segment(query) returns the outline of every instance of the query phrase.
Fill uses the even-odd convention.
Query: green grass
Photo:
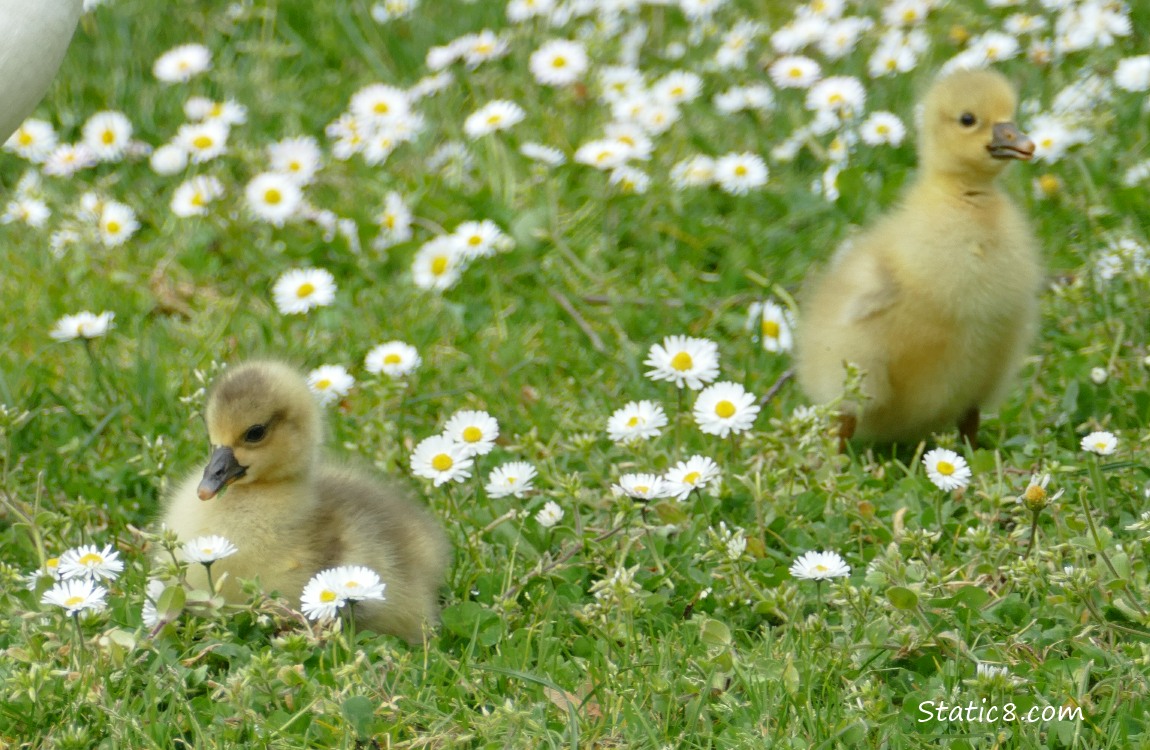
[[[771,161],[768,187],[744,197],[671,187],[669,167],[690,154],[751,150],[763,155],[808,120],[800,93],[779,91],[773,114],[720,117],[709,98],[733,84],[763,81],[771,47],[760,37],[746,71],[707,71],[714,38],[672,63],[660,51],[692,37],[676,8],[642,8],[649,32],[641,63],[652,79],[679,66],[701,72],[705,93],[656,144],[646,195],[615,195],[600,172],[573,163],[541,176],[515,150],[529,139],[572,150],[601,133],[609,115],[589,91],[538,88],[526,68],[531,50],[575,31],[530,24],[509,30],[509,56],[457,74],[447,91],[418,103],[429,129],[378,167],[328,158],[308,199],[358,223],[363,253],[305,221],[273,229],[243,212],[242,185],[264,169],[264,146],[288,135],[322,135],[358,88],[378,80],[409,87],[424,74],[425,50],[473,30],[506,27],[502,3],[425,0],[411,19],[374,24],[365,3],[242,2],[231,16],[222,3],[117,1],[86,16],[57,80],[37,112],[71,142],[93,112],[123,110],[143,141],[159,146],[175,133],[188,95],[232,98],[249,107],[248,123],[232,129],[227,156],[198,169],[223,180],[229,195],[201,219],[176,219],[167,204],[182,176],[160,177],[140,158],[43,181],[52,216],[43,230],[12,223],[1,228],[0,416],[0,581],[0,746],[52,748],[249,747],[679,747],[1131,747],[1150,743],[1150,604],[1145,531],[1127,529],[1149,505],[1150,279],[1130,271],[1103,282],[1092,271],[1109,240],[1127,236],[1146,247],[1144,186],[1124,187],[1121,172],[1148,156],[1143,95],[1120,91],[1088,115],[1092,139],[1057,162],[1016,165],[1004,180],[1031,216],[1053,282],[1043,293],[1041,336],[1008,399],[984,426],[970,487],[949,495],[931,485],[917,459],[924,447],[957,445],[951,434],[923,446],[838,453],[825,410],[814,424],[790,416],[805,398],[791,385],[766,405],[752,433],[722,441],[699,433],[669,387],[644,378],[646,349],[670,333],[708,337],[720,345],[722,376],[762,395],[790,365],[788,356],[765,353],[743,327],[752,300],[785,297],[852,230],[891,204],[915,165],[913,145],[855,149],[833,202],[810,191],[827,164],[805,148],[793,162]],[[196,598],[161,603],[175,618],[153,636],[139,619],[145,580],[160,553],[151,529],[166,489],[207,460],[200,390],[217,365],[269,353],[303,367],[343,363],[359,382],[329,418],[331,447],[409,482],[408,454],[459,408],[486,409],[500,421],[502,438],[479,472],[506,460],[530,460],[539,470],[538,491],[526,500],[490,499],[474,482],[422,492],[447,525],[456,552],[440,632],[422,649],[368,633],[348,636],[305,625],[287,602],[258,597],[246,608]],[[924,26],[934,45],[910,74],[869,80],[865,64],[881,30],[867,32],[852,55],[823,63],[826,74],[857,75],[867,87],[867,110],[892,110],[910,125],[914,98],[957,47],[950,32],[998,29],[1010,11],[978,8],[937,8]],[[102,612],[71,622],[25,589],[22,576],[50,556],[84,542],[115,543],[127,565]],[[439,295],[416,289],[408,272],[415,249],[438,227],[489,217],[517,240],[513,252],[473,264],[457,287]],[[609,487],[624,471],[661,471],[696,452],[714,457],[724,472],[718,494],[639,510],[613,497]],[[1038,67],[1019,58],[999,66],[1042,111],[1065,86],[1090,72],[1108,78],[1120,58],[1145,51],[1133,36]],[[133,206],[143,227],[118,249],[84,241],[55,258],[48,244],[88,190]],[[335,304],[300,317],[277,313],[270,287],[286,269],[316,265],[333,272],[339,287]],[[918,721],[923,700],[992,706],[1082,706],[1082,721]],[[675,423],[649,444],[613,446],[603,427],[614,409],[639,398],[660,401]],[[195,40],[213,49],[214,69],[184,85],[162,86],[151,75],[152,61],[170,47]],[[398,338],[417,346],[425,362],[405,386],[366,374],[362,358],[374,344]],[[385,193],[400,190],[420,219],[414,240],[382,253],[369,248]],[[528,118],[507,133],[466,142],[462,117],[494,97],[518,100]],[[787,573],[793,558],[810,549],[837,549],[852,566],[851,578],[818,588]],[[87,346],[48,339],[57,318],[82,309],[115,311],[116,329]],[[1036,549],[1027,556],[1032,516],[1015,501],[1036,469],[1066,494],[1038,516]],[[463,141],[474,163],[463,179],[427,168],[427,157],[450,140]],[[1119,452],[1098,461],[1078,447],[1093,428],[1118,434]],[[600,33],[589,41],[594,67],[617,59],[618,39]],[[749,0],[725,7],[714,20],[722,30],[762,8]],[[28,164],[0,153],[5,202]],[[745,531],[748,552],[731,561],[719,524]],[[549,499],[566,511],[561,525],[544,530],[533,515]],[[1031,182],[1042,173],[1062,180],[1055,196],[1037,199]],[[621,570],[634,579],[597,599],[591,588]],[[770,3],[763,21],[773,30],[791,17],[784,3]],[[1009,678],[975,677],[977,661],[1007,666]],[[1150,13],[1140,4],[1130,13],[1136,30],[1150,27]],[[1090,381],[1093,366],[1110,370],[1105,385]]]

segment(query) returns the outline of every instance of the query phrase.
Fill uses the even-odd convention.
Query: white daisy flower
[[[817,62],[807,57],[801,56],[786,56],[780,58],[770,65],[768,72],[774,84],[779,88],[810,88],[820,77],[821,69]]]
[[[4,144],[4,150],[11,152],[33,163],[41,163],[51,154],[58,144],[58,137],[50,122],[38,119],[31,118],[26,120],[11,135]]]
[[[399,18],[411,15],[418,5],[419,0],[384,0],[384,2],[379,2],[375,3],[371,6],[370,13],[374,21],[378,23],[384,23]]]
[[[1100,456],[1106,456],[1114,453],[1118,444],[1118,439],[1113,433],[1106,431],[1095,431],[1086,436],[1082,439],[1080,444],[1082,449]]]
[[[93,580],[87,579],[79,580],[65,580],[58,583],[42,595],[41,604],[62,607],[68,615],[74,615],[89,609],[100,610],[105,607],[105,598],[108,592],[106,588],[97,585]]]
[[[198,175],[187,180],[177,187],[170,203],[171,210],[177,217],[185,217],[205,215],[209,204],[222,196],[224,192],[223,184],[219,179],[208,175]]]
[[[29,591],[34,592],[41,582],[41,579],[48,578],[54,582],[61,581],[61,576],[59,569],[59,557],[53,557],[46,559],[42,567],[29,573],[24,576],[25,588]]]
[[[509,41],[503,36],[497,34],[489,29],[484,29],[477,33],[464,35],[453,44],[458,50],[458,55],[469,68],[473,69],[485,62],[505,56],[510,47]]]
[[[145,599],[142,608],[141,615],[141,619],[146,628],[152,629],[159,625],[160,620],[157,606],[159,598],[167,587],[163,580],[156,578],[152,578],[147,581],[145,589]]]
[[[768,177],[768,169],[762,158],[756,154],[748,152],[730,153],[717,158],[714,163],[713,179],[723,191],[733,195],[743,195],[766,184]]]
[[[327,570],[317,573],[305,586],[301,595],[301,612],[309,619],[322,622],[334,620],[340,609],[347,601],[341,594],[341,586],[331,570]]]
[[[673,335],[665,338],[662,343],[652,345],[644,364],[653,368],[645,374],[653,380],[665,380],[673,382],[678,388],[686,387],[696,391],[703,388],[705,383],[711,382],[719,373],[718,346],[712,340]]]
[[[564,514],[564,510],[554,501],[548,501],[535,515],[536,522],[544,528],[552,528],[562,521]]]
[[[422,362],[417,350],[412,346],[401,341],[391,341],[377,346],[370,350],[365,358],[365,369],[370,373],[376,374],[381,373],[393,378],[406,376],[416,369]]]
[[[662,406],[652,401],[644,400],[627,404],[614,412],[607,422],[606,428],[609,437],[613,442],[620,443],[650,439],[658,436],[663,428],[669,423]]]
[[[652,84],[649,90],[650,94],[658,100],[673,105],[677,105],[694,101],[700,94],[702,90],[702,78],[691,71],[677,70],[668,73]]]
[[[284,139],[268,146],[269,167],[272,172],[280,173],[301,185],[307,185],[313,180],[322,163],[322,153],[316,140],[309,136]]]
[[[414,283],[421,289],[442,291],[453,287],[460,279],[466,260],[458,238],[450,235],[442,235],[425,242],[417,251],[413,260],[412,269]]]
[[[1047,487],[1051,478],[1049,474],[1041,475],[1034,473],[1023,493],[1018,497],[1018,501],[1026,506],[1029,510],[1039,511],[1061,498],[1065,490],[1061,489],[1052,495],[1048,494]]]
[[[85,311],[72,315],[66,315],[59,319],[49,334],[52,339],[61,342],[70,341],[79,338],[90,339],[104,336],[113,325],[114,312],[103,312],[98,315]]]
[[[957,453],[946,449],[936,448],[926,453],[922,458],[929,478],[938,487],[944,491],[948,491],[964,487],[969,483],[972,473],[965,459]]]
[[[577,82],[586,71],[588,66],[587,52],[581,42],[557,39],[546,42],[530,55],[529,68],[536,81],[543,85],[564,86]]]
[[[229,129],[225,123],[215,120],[210,120],[196,123],[188,123],[180,126],[171,142],[186,151],[192,163],[201,164],[220,156],[226,152]]]
[[[498,251],[509,249],[513,242],[493,221],[487,220],[464,222],[457,226],[452,235],[458,240],[462,253],[467,260],[494,255]]]
[[[644,83],[642,71],[630,66],[616,66],[605,66],[598,71],[598,81],[600,89],[599,100],[606,104],[611,104],[637,96],[644,92]]]
[[[864,88],[857,78],[850,76],[833,76],[819,81],[811,86],[807,94],[805,104],[808,110],[833,112],[843,117],[850,117],[863,110],[866,97]]]
[[[525,116],[525,111],[516,103],[506,100],[497,100],[488,103],[471,114],[465,119],[463,127],[465,134],[470,138],[475,139],[497,131],[505,130],[522,121]]]
[[[829,551],[808,551],[799,557],[793,562],[789,572],[795,578],[820,581],[838,577],[845,577],[850,575],[850,567],[838,553]]]
[[[113,580],[124,570],[124,564],[119,558],[119,553],[113,550],[112,545],[108,544],[100,550],[94,545],[85,545],[65,551],[59,558],[59,569],[62,580],[83,577],[90,579]]]
[[[612,491],[616,496],[625,495],[635,500],[648,501],[665,497],[668,489],[664,479],[659,475],[647,473],[629,473],[620,476],[618,483],[612,485]]]
[[[1150,90],[1150,55],[1140,55],[1119,60],[1114,75],[1114,83],[1121,89],[1132,92],[1145,92]]]
[[[373,247],[378,250],[384,250],[393,246],[410,240],[413,235],[412,227],[413,217],[412,211],[399,193],[391,190],[385,197],[384,206],[380,214],[375,219],[381,230],[373,242]]]
[[[378,83],[366,86],[352,95],[349,105],[350,112],[361,122],[385,125],[407,116],[411,110],[409,98],[406,92],[393,86]]]
[[[695,455],[684,461],[680,461],[665,474],[665,480],[667,488],[667,495],[681,501],[685,501],[692,491],[702,489],[719,477],[720,471],[713,459],[700,455]]]
[[[123,113],[114,111],[105,111],[94,114],[87,120],[82,128],[82,140],[99,161],[115,161],[122,158],[129,146],[133,129],[132,123]]]
[[[715,178],[715,160],[705,155],[694,155],[674,164],[670,172],[671,181],[677,188],[694,187],[703,187],[712,184]]]
[[[184,112],[189,120],[196,121],[215,120],[227,126],[247,123],[247,107],[231,99],[220,102],[203,97],[195,96],[188,99],[184,105]]]
[[[490,472],[485,489],[490,498],[499,498],[509,496],[522,498],[533,489],[533,482],[537,475],[537,471],[533,465],[527,462],[508,462],[497,467]]]
[[[187,44],[170,49],[155,60],[153,67],[153,75],[161,82],[170,84],[189,81],[193,77],[211,69],[212,58],[210,50],[201,44]]]
[[[107,247],[114,247],[122,245],[133,235],[140,226],[133,209],[122,203],[108,200],[104,202],[100,213],[99,224],[99,233],[102,244]]]
[[[326,571],[328,581],[333,584],[337,593],[342,599],[353,602],[369,600],[384,601],[386,584],[382,582],[378,574],[369,568],[363,566],[345,565]]]
[[[97,163],[97,159],[85,143],[77,143],[75,144],[62,144],[53,149],[44,160],[42,170],[45,175],[63,177],[69,177],[81,170],[92,167]]]
[[[325,269],[310,268],[308,269],[292,269],[281,275],[273,287],[273,295],[277,309],[283,314],[296,314],[305,313],[314,308],[330,305],[334,299],[336,288],[333,276]]]
[[[185,169],[189,160],[188,150],[179,145],[172,143],[161,146],[154,150],[149,159],[149,163],[153,171],[162,175],[171,175],[179,173]]]
[[[321,405],[328,405],[346,396],[355,383],[355,379],[344,367],[337,365],[323,365],[311,371],[307,377],[307,383],[309,388],[318,398]]]
[[[576,151],[573,158],[576,163],[584,164],[605,171],[616,168],[624,164],[630,152],[630,147],[615,139],[600,139],[587,142],[581,145]]]
[[[23,223],[34,228],[40,228],[44,226],[51,215],[51,211],[46,202],[40,199],[27,196],[20,196],[6,204],[3,212],[0,216],[0,224]]]
[[[725,437],[730,433],[739,433],[750,429],[760,409],[753,394],[748,393],[741,384],[730,382],[719,382],[709,386],[700,393],[694,406],[693,413],[697,424],[702,432]]]
[[[755,338],[760,339],[764,349],[769,352],[789,352],[793,347],[793,334],[794,324],[790,311],[771,301],[752,303],[748,311],[747,328],[755,332]]]
[[[899,118],[891,112],[873,112],[860,126],[859,133],[861,140],[868,145],[874,146],[881,145],[899,146],[905,138],[906,131],[905,127]]]
[[[463,446],[465,456],[470,457],[488,454],[495,446],[495,441],[499,435],[498,421],[485,411],[471,410],[463,410],[456,413],[446,422],[443,434]]]
[[[614,168],[609,174],[608,184],[616,187],[621,194],[632,195],[641,195],[646,193],[650,184],[650,178],[647,173],[637,168],[625,165]]]
[[[410,464],[413,474],[419,477],[431,479],[436,487],[448,482],[462,482],[471,476],[471,469],[474,463],[472,458],[466,455],[466,449],[463,444],[446,435],[437,435],[425,439],[418,444],[411,455]]]
[[[534,17],[547,17],[555,8],[556,0],[509,0],[506,9],[506,14],[509,21],[513,23],[520,23]]]
[[[1034,156],[1035,161],[1056,162],[1063,158],[1070,148],[1090,141],[1092,134],[1085,128],[1072,127],[1066,119],[1052,115],[1040,115],[1032,119],[1027,134],[1035,145]]]
[[[566,162],[566,157],[562,151],[553,147],[533,142],[526,142],[521,145],[519,149],[521,154],[531,160],[545,165],[549,167],[555,167],[560,166]]]
[[[303,201],[303,195],[297,183],[292,179],[280,173],[268,172],[258,175],[249,181],[245,189],[245,196],[247,205],[252,214],[258,218],[275,226],[281,226],[287,221],[295,217],[301,208]]]
[[[221,535],[208,535],[195,538],[185,543],[181,548],[181,552],[184,559],[189,562],[208,565],[237,553],[239,551],[231,541]]]

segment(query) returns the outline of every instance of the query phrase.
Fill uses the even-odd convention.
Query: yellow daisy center
[[[389,229],[394,229],[397,221],[395,216],[391,214],[385,215],[383,223]]]
[[[679,97],[684,95],[686,90],[681,86],[675,86],[670,90],[670,94],[674,97]]]
[[[803,72],[802,68],[796,66],[789,69],[788,72],[788,77],[795,79],[801,78],[803,76]]]
[[[477,246],[482,244],[483,240],[481,236],[477,235],[473,235],[468,238],[467,243],[472,246]]]
[[[879,124],[876,128],[876,132],[881,135],[886,135],[890,132],[890,128],[885,124]]]
[[[26,146],[31,145],[34,141],[33,136],[28,132],[24,130],[21,130],[18,135],[18,143],[22,146]]]
[[[431,465],[436,471],[445,472],[451,469],[454,465],[454,461],[449,455],[441,453],[432,458]]]
[[[949,476],[953,474],[955,470],[954,464],[944,460],[937,463],[936,468],[937,473],[945,476]]]
[[[503,120],[503,116],[499,113],[492,113],[488,116],[486,121],[488,125],[496,125]]]
[[[86,566],[99,565],[104,562],[104,558],[98,554],[92,553],[88,553],[78,560],[79,564]]]
[[[634,492],[640,494],[644,494],[648,493],[650,487],[643,485],[636,485],[633,489]]]
[[[561,56],[556,56],[551,63],[552,67],[557,69],[566,67],[568,63],[565,57]]]
[[[264,199],[267,204],[272,205],[277,205],[282,201],[283,197],[281,191],[276,188],[268,188],[264,194]]]
[[[1055,175],[1047,173],[1038,178],[1039,187],[1045,195],[1052,195],[1058,192],[1060,185],[1058,178]]]
[[[309,282],[305,282],[299,286],[296,293],[297,298],[303,299],[313,294],[316,290],[315,286]]]
[[[315,385],[316,389],[321,390],[326,390],[331,387],[332,383],[330,379],[325,378],[318,381]]]
[[[696,472],[691,472],[684,476],[682,481],[687,484],[693,485],[697,483],[701,476],[699,472],[695,471]]]
[[[337,597],[336,593],[333,591],[324,589],[320,594],[319,599],[322,603],[327,604],[336,601]]]
[[[209,116],[213,118],[219,118],[223,113],[223,104],[219,103],[213,103],[209,111]]]
[[[763,320],[761,325],[762,335],[769,338],[778,338],[780,331],[780,327],[777,321],[770,320]]]
[[[737,164],[734,170],[735,175],[741,177],[745,176],[749,172],[746,166],[742,164]]]
[[[356,581],[352,580],[345,583],[345,587],[351,589],[358,588],[360,584]]]
[[[402,358],[398,354],[392,353],[386,355],[383,360],[383,363],[393,365],[399,364],[402,362]]]
[[[101,141],[106,145],[110,145],[114,143],[116,139],[115,133],[110,130],[104,130],[101,136]]]
[[[46,560],[45,566],[50,570],[57,568],[59,564],[59,558],[52,557]]]
[[[844,101],[844,97],[838,93],[834,93],[829,97],[828,102],[829,104],[834,105],[840,104]]]
[[[1042,486],[1035,484],[1031,484],[1027,488],[1024,494],[1024,499],[1029,502],[1040,502],[1046,499],[1047,495],[1046,491]]]
[[[637,416],[632,416],[627,422],[626,426],[631,427],[637,427],[640,423],[640,418]]]
[[[107,222],[105,226],[106,231],[110,234],[117,234],[122,229],[119,223],[113,220]]]
[[[432,260],[430,268],[433,275],[438,276],[444,274],[448,267],[449,262],[447,256],[437,256]]]
[[[723,419],[727,419],[733,416],[736,412],[736,408],[733,403],[727,400],[722,400],[717,403],[714,410],[717,416]]]
[[[675,354],[670,363],[672,368],[680,372],[692,369],[694,365],[693,360],[690,354],[684,351],[682,351]]]
[[[205,202],[204,196],[198,192],[194,192],[191,198],[190,203],[195,206],[203,206]]]
[[[65,599],[64,605],[69,608],[74,607],[80,605],[84,601],[84,597],[78,595],[70,597],[66,600]]]
[[[377,101],[373,107],[373,112],[382,115],[387,114],[390,110],[389,106],[386,102],[382,101]]]
[[[814,566],[814,570],[818,572],[823,573],[828,572],[830,568],[820,563]]]
[[[462,437],[465,442],[472,443],[480,441],[483,437],[483,433],[482,430],[474,426],[467,426],[462,433]]]
[[[206,556],[209,556],[215,554],[215,550],[209,547],[201,548],[201,553]]]
[[[210,136],[206,135],[199,135],[193,139],[192,144],[195,148],[202,150],[210,148],[214,142]]]

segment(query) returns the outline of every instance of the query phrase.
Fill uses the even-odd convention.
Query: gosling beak
[[[234,453],[230,447],[221,446],[213,449],[210,459],[198,488],[198,495],[200,499],[206,501],[216,496],[220,490],[245,474],[246,469],[237,462]]]
[[[1014,123],[1007,122],[995,124],[992,130],[992,140],[987,148],[993,158],[1000,159],[1008,159],[1012,158],[1027,161],[1033,157],[1035,149],[1035,143],[1018,129]]]

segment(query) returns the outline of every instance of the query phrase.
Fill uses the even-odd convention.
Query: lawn
[[[89,748],[485,748],[1150,747],[1150,254],[1147,5],[1096,0],[816,2],[807,7],[766,0],[474,0],[160,2],[109,0],[89,8],[25,143],[0,151],[0,501],[0,747]],[[1020,90],[1019,126],[1039,145],[1034,161],[1011,166],[1001,180],[1030,218],[1046,264],[1039,336],[1005,401],[985,418],[977,451],[943,432],[918,445],[838,447],[834,404],[813,407],[786,374],[793,364],[789,336],[802,280],[844,240],[893,204],[915,168],[915,100],[954,59],[995,64]],[[156,522],[167,492],[206,463],[205,389],[225,367],[255,357],[278,357],[311,374],[325,406],[328,452],[411,488],[444,523],[454,550],[439,629],[421,645],[300,615],[298,598],[253,594],[243,607],[157,577],[178,574]],[[704,432],[693,412],[700,390],[649,377],[651,350],[672,335],[707,340],[718,354],[718,380],[746,389],[748,429]],[[464,475],[436,484],[412,471],[412,453],[464,409],[497,419],[498,440]],[[85,544],[119,559],[102,604],[70,614],[41,597],[57,585],[48,562]],[[972,472],[962,487],[940,490],[921,460],[933,448],[954,449]],[[797,558],[815,550],[840,555],[850,574],[815,581],[791,573]],[[419,366],[391,375],[370,354],[387,341],[413,346]],[[536,471],[531,490],[505,494],[490,473],[513,461]],[[695,455],[713,460],[718,475],[690,489],[667,478]],[[311,270],[332,289],[308,298],[290,272]],[[627,422],[639,409],[651,429],[629,439]],[[73,314],[113,314],[80,329]],[[1082,445],[1095,432],[1114,443]]]

